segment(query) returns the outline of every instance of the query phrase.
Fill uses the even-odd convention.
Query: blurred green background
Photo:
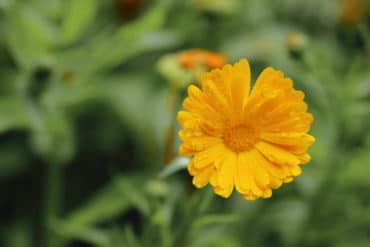
[[[370,246],[370,35],[369,1],[353,0],[244,0],[29,0],[0,0],[0,247],[59,247],[63,246],[130,247],[148,246],[179,247],[311,246],[360,247]],[[243,57],[250,59],[253,79],[268,65],[282,70],[295,81],[295,86],[305,92],[310,111],[316,117],[311,132],[318,140],[309,151],[313,158],[296,180],[274,192],[271,199],[246,202],[236,192],[228,201],[215,196],[210,188],[195,190],[185,168],[187,160],[178,156],[169,164],[165,165],[166,141],[174,134],[173,150],[179,145],[174,125],[174,116],[185,93],[183,81],[177,80],[178,97],[174,108],[168,105],[173,74],[180,73],[173,64],[159,70],[158,64],[164,56],[192,48],[201,48],[226,54],[232,63]],[[195,82],[187,77],[186,83]]]

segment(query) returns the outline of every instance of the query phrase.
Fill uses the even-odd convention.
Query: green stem
[[[44,247],[58,247],[63,246],[61,239],[53,232],[50,229],[50,224],[57,219],[61,210],[62,199],[62,176],[63,170],[61,165],[55,164],[48,164],[46,169],[47,169],[46,173],[45,182],[45,192],[44,190],[45,195],[44,202],[45,200],[44,211],[44,234],[45,232],[44,241]]]
[[[169,121],[169,125],[167,129],[166,135],[165,152],[165,162],[166,166],[168,164],[173,160],[174,156],[174,144],[175,138],[176,118],[176,114],[178,99],[179,89],[175,83],[170,83],[169,87],[168,104],[168,109],[170,118]]]
[[[365,44],[365,51],[369,56],[370,54],[370,34],[368,30],[367,25],[364,24],[364,23],[360,23],[362,24],[359,24],[358,29],[360,34],[364,40]]]

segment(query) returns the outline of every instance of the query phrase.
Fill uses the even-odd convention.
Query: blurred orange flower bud
[[[157,68],[160,74],[164,76],[169,82],[177,85],[177,87],[182,88],[193,82],[199,82],[201,77],[203,73],[209,71],[210,69],[221,68],[227,63],[227,57],[222,54],[204,50],[200,49],[189,49],[178,53],[168,54],[162,57],[158,61]]]
[[[189,49],[191,50],[184,51],[180,53],[179,54],[179,61],[180,63],[183,67],[193,69],[200,65],[206,66],[207,67],[211,69],[224,67],[223,66],[227,63],[227,58],[225,55],[204,50],[200,49]]]
[[[370,9],[370,0],[342,0],[342,1],[339,7],[339,19],[343,24],[350,25],[354,25],[358,23],[364,19],[368,14]]]

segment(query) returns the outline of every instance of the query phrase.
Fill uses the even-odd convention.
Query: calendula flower
[[[353,25],[358,23],[364,19],[369,13],[370,7],[370,1],[368,0],[342,0],[342,2],[339,8],[339,18],[342,23],[349,25]]]
[[[307,150],[315,141],[314,137],[308,134],[313,117],[307,110],[303,92],[294,89],[292,80],[285,77],[283,73],[270,67],[266,68],[259,76],[252,90],[250,90],[250,68],[247,60],[243,59],[232,66],[228,64],[221,69],[216,69],[203,75],[200,88],[191,84],[188,88],[188,97],[184,100],[183,105],[186,110],[178,112],[177,118],[183,129],[178,133],[183,142],[180,148],[180,154],[186,156],[193,156],[188,166],[188,171],[193,177],[193,184],[200,189],[210,183],[213,187],[216,194],[226,198],[230,196],[234,188],[247,200],[252,200],[271,197],[273,189],[279,188],[282,184],[290,182],[302,172],[300,165],[309,162],[311,158]]]
[[[221,68],[223,66],[227,63],[227,59],[225,55],[213,52],[200,49],[192,49],[190,50],[184,51],[180,53],[179,53],[178,57],[180,63],[183,67],[193,69],[200,65],[205,66],[211,69],[217,68]]]

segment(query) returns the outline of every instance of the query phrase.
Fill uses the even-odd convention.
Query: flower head
[[[303,92],[295,90],[291,79],[284,77],[283,73],[270,67],[266,68],[259,76],[252,90],[250,90],[250,70],[248,61],[244,59],[232,66],[228,64],[221,69],[216,69],[203,75],[200,88],[193,85],[188,86],[188,96],[184,101],[183,105],[186,110],[178,113],[177,118],[183,129],[178,133],[183,142],[180,148],[180,155],[193,156],[188,166],[188,171],[193,177],[193,184],[200,189],[210,183],[213,187],[216,194],[226,198],[230,196],[234,188],[247,200],[252,200],[271,197],[273,189],[280,187],[284,183],[291,182],[294,177],[301,174],[300,164],[304,164],[310,161],[310,157],[306,150],[315,142],[315,138],[307,133],[313,120],[313,116],[307,112],[307,104],[303,101],[304,97]]]

